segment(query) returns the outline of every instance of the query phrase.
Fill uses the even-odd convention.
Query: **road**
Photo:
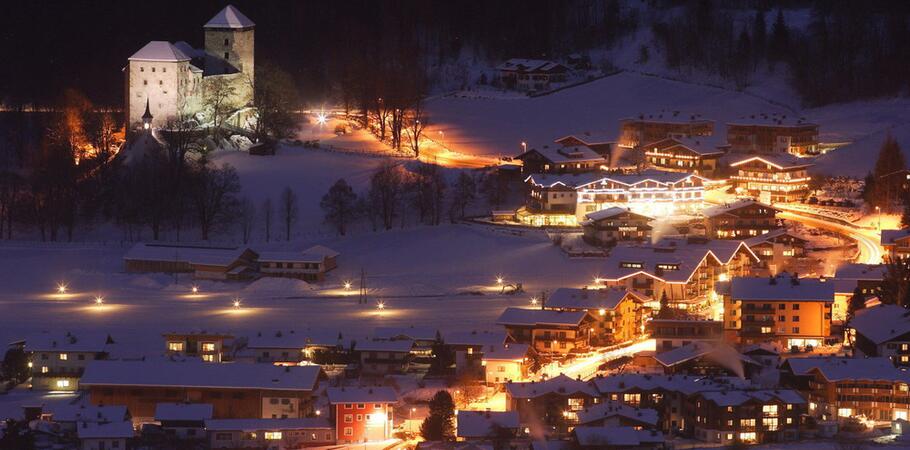
[[[571,378],[579,378],[586,380],[593,378],[596,375],[598,367],[603,363],[618,359],[625,356],[632,356],[639,352],[656,350],[656,342],[652,339],[641,340],[622,347],[608,350],[602,350],[577,358],[566,364],[551,363],[545,366],[535,375],[541,378],[550,378],[563,373]]]
[[[878,264],[882,262],[884,252],[880,244],[880,232],[842,224],[838,222],[827,220],[790,211],[785,211],[778,214],[779,218],[800,222],[807,225],[839,233],[857,241],[859,252],[856,262],[870,264]]]

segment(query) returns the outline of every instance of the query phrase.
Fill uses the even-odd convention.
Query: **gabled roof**
[[[532,309],[509,307],[504,310],[495,323],[499,325],[532,326],[544,326],[548,325],[567,326],[576,326],[580,325],[587,315],[587,311],[563,311]]]
[[[858,334],[862,335],[877,345],[899,337],[910,332],[910,310],[898,305],[882,304],[878,306],[858,310],[850,323],[850,327],[854,328]]]
[[[646,113],[640,113],[633,117],[621,118],[620,122],[667,123],[682,124],[703,123],[711,123],[713,128],[714,121],[705,118],[703,114],[699,113],[681,111],[677,110],[660,110],[656,112]]]
[[[154,419],[157,421],[203,421],[213,418],[213,405],[205,403],[159,403],[156,405]]]
[[[678,172],[671,172],[649,169],[636,174],[611,174],[600,172],[595,172],[576,174],[530,174],[524,181],[543,187],[552,187],[562,185],[571,188],[579,188],[594,184],[611,182],[631,187],[647,181],[651,181],[668,186],[677,184],[691,178],[703,178],[695,174]]]
[[[760,403],[765,403],[769,401],[778,400],[781,402],[791,404],[801,404],[806,403],[805,398],[795,390],[787,389],[778,389],[776,390],[727,390],[703,392],[698,394],[704,399],[712,402],[719,406],[738,406],[751,401],[756,401]]]
[[[56,422],[116,422],[123,421],[128,419],[128,411],[126,406],[120,405],[93,405],[84,403],[78,405],[65,404],[48,407],[53,412],[53,420]]]
[[[600,277],[608,280],[615,281],[642,274],[671,283],[685,283],[689,281],[703,260],[709,258],[719,264],[728,264],[739,252],[746,252],[755,262],[759,260],[743,241],[731,240],[710,240],[702,242],[692,242],[674,239],[663,239],[653,246],[616,246],[605,261]]]
[[[191,57],[187,55],[176,46],[167,41],[151,41],[127,59],[131,61],[167,62],[189,61]]]
[[[312,429],[331,429],[332,425],[328,419],[318,418],[266,418],[262,419],[214,419],[205,421],[205,428],[209,431],[244,431],[248,432],[265,431],[301,430]]]
[[[25,340],[24,352],[74,352],[101,353],[105,351],[107,347],[107,335],[102,333],[82,332],[77,335],[69,332],[63,333],[51,333],[45,332],[28,336]]]
[[[279,331],[272,333],[262,333],[249,337],[246,347],[252,349],[298,349],[302,350],[309,346],[333,346],[339,344],[338,333],[311,331],[305,331],[299,332],[292,330],[288,331]]]
[[[527,344],[511,343],[509,344],[497,344],[484,346],[481,350],[483,353],[482,359],[490,361],[522,361],[528,354],[531,347]]]
[[[656,355],[654,358],[665,367],[670,367],[678,365],[697,358],[717,356],[714,359],[717,364],[734,370],[744,364],[760,365],[756,362],[747,356],[741,354],[728,344],[721,342],[712,342],[696,341]],[[731,368],[731,364],[735,366]]]
[[[516,429],[520,426],[519,419],[519,415],[517,411],[496,412],[488,411],[471,411],[459,410],[457,413],[457,436],[460,438],[478,438],[493,437],[496,426],[507,429]]]
[[[817,126],[816,124],[808,122],[805,118],[796,116],[779,113],[758,113],[746,116],[742,116],[726,124],[729,125],[752,126],[800,127],[807,126]]]
[[[607,219],[624,214],[629,214],[633,216],[650,221],[655,219],[648,216],[632,212],[627,208],[615,207],[612,207],[589,213],[585,215],[586,219],[593,221],[598,221]]]
[[[910,383],[910,374],[895,367],[888,357],[861,358],[824,356],[823,357],[789,358],[783,364],[790,367],[794,375],[805,376],[817,370],[825,379],[831,382],[850,380],[885,381]]]
[[[589,148],[584,146],[572,146],[568,147],[550,147],[532,148],[517,156],[516,159],[524,160],[525,156],[535,152],[548,161],[554,164],[567,163],[596,162],[607,163],[606,159],[602,156]]]
[[[437,328],[431,327],[375,327],[373,335],[374,339],[386,340],[401,339],[405,339],[427,341],[431,341],[435,340],[438,332]]]
[[[557,288],[546,301],[545,308],[577,309],[582,310],[603,309],[612,310],[616,308],[625,297],[631,296],[634,301],[645,301],[645,297],[635,292],[623,289],[594,289],[572,288]]]
[[[563,374],[557,376],[544,381],[534,382],[512,382],[506,383],[506,390],[513,399],[531,399],[550,394],[556,394],[562,396],[572,396],[577,394],[581,394],[591,396],[598,396],[597,391],[591,383],[579,380],[573,379]]]
[[[505,343],[508,336],[505,331],[498,331],[494,332],[484,331],[479,332],[475,331],[468,332],[464,331],[452,331],[444,334],[444,342],[448,345],[466,346],[500,345]]]
[[[584,132],[584,133],[569,135],[558,138],[553,141],[556,143],[562,143],[563,140],[574,139],[588,146],[593,145],[612,144],[616,142],[615,134],[595,134]]]
[[[800,278],[796,282],[790,277],[783,274],[773,278],[775,284],[771,283],[772,278],[746,277],[738,277],[733,279],[731,283],[731,295],[734,300],[785,301],[813,301],[834,302],[835,287],[832,282],[809,278]]]
[[[779,237],[786,236],[803,241],[807,241],[808,239],[788,229],[784,228],[778,228],[757,236],[749,238],[744,241],[750,247],[770,242],[772,242]]]
[[[678,147],[684,148],[700,156],[706,156],[721,155],[725,153],[719,147],[727,145],[718,134],[710,136],[680,137],[670,137],[642,145],[643,149],[656,148],[667,150]]]
[[[77,435],[79,439],[128,439],[134,437],[134,431],[132,421],[126,419],[125,421],[105,422],[82,422],[77,424]]]
[[[249,249],[244,247],[221,247],[190,245],[146,243],[136,243],[124,256],[124,260],[155,261],[168,262],[183,261],[196,265],[227,266],[241,258],[247,252],[253,252]]]
[[[322,245],[314,245],[304,250],[303,253],[307,254],[320,255],[326,258],[331,258],[339,256],[340,254],[338,251]]]
[[[780,210],[769,205],[750,199],[742,199],[734,202],[710,207],[703,210],[702,213],[705,217],[714,217],[719,215],[731,213],[743,208],[754,205],[758,205],[770,210],[772,210],[776,213],[781,211]]]
[[[682,393],[688,395],[699,392],[722,390],[741,389],[751,386],[751,381],[737,378],[728,378],[724,377],[714,378],[692,375],[619,374],[594,379],[594,383],[601,394],[608,394],[632,391],[653,391],[658,390]]]
[[[221,28],[238,29],[254,27],[255,23],[252,21],[232,5],[228,5],[209,20],[204,26],[204,28]]]
[[[95,360],[89,363],[80,381],[81,386],[121,386],[166,387],[223,388],[298,391],[311,391],[315,389],[322,368],[316,365],[285,367],[248,363],[229,363],[215,364],[192,361],[184,362],[154,361]]]
[[[532,59],[512,58],[500,64],[497,68],[497,70],[523,72],[541,72],[564,71],[568,70],[568,68],[559,63],[553,61]]]
[[[659,431],[639,429],[632,427],[598,427],[580,426],[574,428],[573,432],[579,445],[585,447],[593,447],[597,446],[625,448],[636,447],[643,444],[659,444],[665,441],[663,434]]]
[[[327,389],[327,395],[330,404],[357,403],[394,403],[398,401],[397,393],[390,387],[383,387],[377,386],[375,387],[340,387],[336,388],[332,387]]]
[[[381,341],[369,340],[358,341],[354,349],[356,351],[388,352],[393,353],[407,353],[411,351],[414,345],[413,340],[383,340]]]
[[[899,230],[882,230],[881,235],[881,245],[891,244],[895,244],[898,240],[903,240],[910,236],[910,228]]]
[[[839,266],[836,271],[834,278],[841,280],[852,280],[879,281],[883,280],[886,275],[888,270],[887,265],[883,264],[873,264],[850,263]]]
[[[735,167],[754,161],[760,161],[782,170],[785,169],[794,169],[812,166],[815,165],[804,159],[801,159],[791,155],[777,154],[772,155],[747,155],[729,164],[731,167]]]
[[[620,417],[652,426],[656,426],[659,421],[658,411],[648,408],[639,408],[628,405],[618,401],[607,400],[589,407],[577,412],[579,424],[587,424],[604,419],[615,417]]]

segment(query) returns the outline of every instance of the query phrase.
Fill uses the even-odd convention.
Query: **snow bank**
[[[313,294],[319,288],[299,279],[287,278],[263,277],[247,286],[241,291],[244,296],[293,296],[309,294]]]

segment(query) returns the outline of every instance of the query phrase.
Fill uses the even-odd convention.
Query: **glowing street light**
[[[315,414],[316,416],[320,416],[321,414],[321,410],[317,409],[316,411],[315,409]]]
[[[101,296],[96,296],[94,300],[95,304],[100,307],[101,306],[102,306],[104,302],[104,298]]]
[[[319,125],[325,125],[327,121],[327,117],[325,113],[321,112],[317,114],[316,120]]]
[[[234,299],[232,304],[233,304],[234,309],[239,309],[241,306],[241,300],[239,299]]]
[[[192,286],[191,290],[193,294],[198,294],[199,290],[198,286],[194,285],[195,286]]]
[[[378,309],[380,313],[385,310],[385,306],[384,302],[380,301],[378,302],[377,303],[377,309]]]
[[[539,302],[538,298],[536,297],[531,297],[530,301],[531,305],[537,305]]]
[[[498,285],[502,285],[504,282],[504,278],[500,275],[496,277],[496,282]]]
[[[63,283],[59,283],[57,287],[57,292],[60,294],[66,294],[67,292],[67,285]]]
[[[527,150],[527,144],[524,140],[523,142],[522,140],[521,145],[523,152],[526,152]]]
[[[352,283],[349,281],[344,281],[343,286],[345,290],[350,290],[352,286]]]

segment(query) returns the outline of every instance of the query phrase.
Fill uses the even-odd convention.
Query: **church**
[[[243,113],[252,102],[254,88],[254,23],[234,6],[228,5],[204,25],[204,48],[198,50],[185,42],[151,41],[131,56],[123,70],[125,77],[125,124],[128,131],[164,127],[170,121],[178,117],[195,119],[202,127],[211,122],[210,114],[206,111],[204,99],[207,90],[227,85],[222,91],[232,93],[227,101],[231,109],[235,111],[229,119],[234,125],[243,125]]]

